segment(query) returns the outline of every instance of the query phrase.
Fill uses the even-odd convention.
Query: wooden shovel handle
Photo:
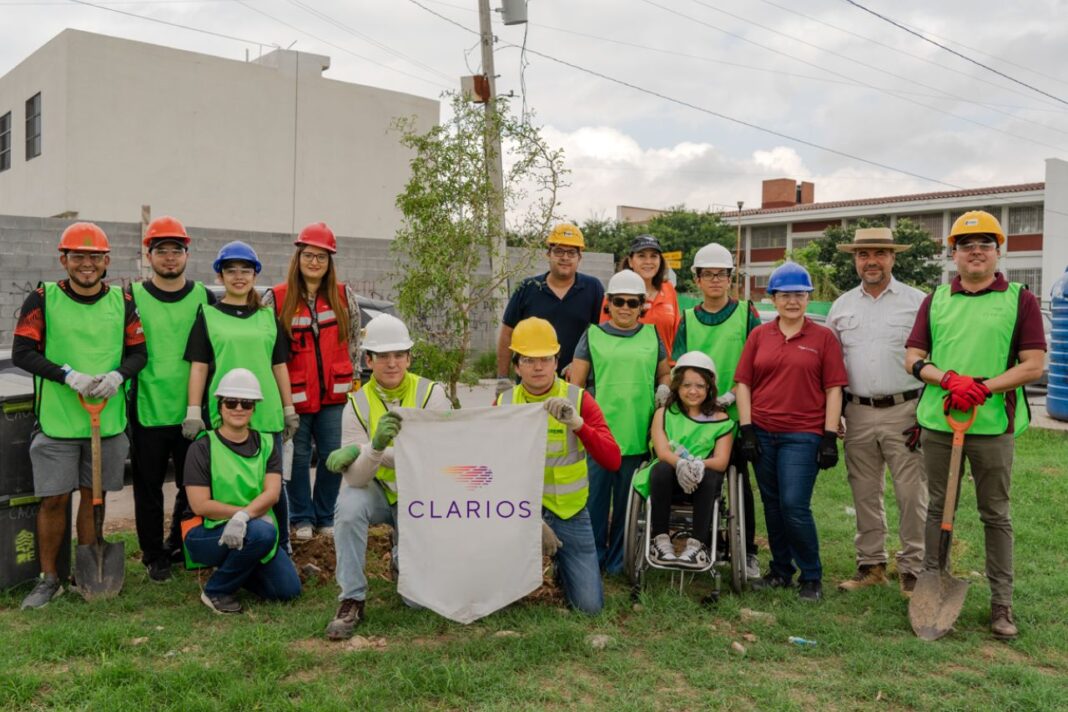
[[[91,433],[92,481],[93,506],[103,506],[102,475],[101,414],[107,403],[107,398],[95,403],[90,403],[80,393],[78,397],[81,405],[88,413],[90,417]]]
[[[945,532],[952,532],[962,461],[962,454],[965,434],[974,422],[978,410],[973,406],[966,421],[961,421],[953,418],[950,414],[946,414],[946,420],[953,432],[950,468],[943,511],[941,530]]]

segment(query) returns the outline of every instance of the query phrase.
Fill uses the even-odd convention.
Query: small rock
[[[591,647],[596,650],[602,650],[608,647],[612,644],[613,640],[610,636],[602,634],[589,636],[587,640]]]
[[[129,642],[133,645],[140,645],[148,641],[150,639],[147,637],[138,637],[133,639]]]
[[[511,630],[501,630],[494,633],[494,637],[503,638],[518,638],[522,636],[519,632]]]
[[[767,623],[774,623],[776,619],[774,615],[766,612],[757,611],[747,608],[741,608],[739,612],[740,616],[743,621],[757,621]]]
[[[154,627],[156,631],[163,631],[165,627],[158,625]]]
[[[742,637],[748,642],[753,643],[757,642],[757,636],[751,633],[744,633]]]
[[[883,693],[880,689],[875,697],[875,701],[882,701],[884,698]]]
[[[856,512],[855,508],[850,506],[847,506],[843,508],[845,512],[848,516],[855,516]]]
[[[731,643],[731,648],[734,653],[744,656],[747,652],[746,647],[737,641]]]
[[[981,573],[974,570],[970,572],[969,576],[975,578],[982,578],[985,576]]]
[[[632,611],[635,612],[641,612],[644,610],[644,606],[642,604],[638,603],[634,603],[632,606]]]
[[[310,562],[302,565],[302,571],[305,575],[309,577],[314,576],[318,576],[322,573],[322,569],[315,564]]]
[[[177,651],[173,650],[168,650],[164,655],[165,658],[172,658],[176,656],[177,655]]]
[[[380,637],[366,637],[357,635],[350,639],[346,646],[349,650],[381,650],[385,648],[387,643],[385,639]]]

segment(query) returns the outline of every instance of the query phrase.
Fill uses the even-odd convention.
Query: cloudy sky
[[[1008,76],[999,76],[840,0],[529,0],[529,25],[504,27],[495,14],[497,87],[533,109],[547,139],[565,149],[572,185],[563,196],[562,212],[578,220],[614,216],[617,204],[659,207],[681,204],[700,209],[759,203],[762,178],[787,177],[815,181],[818,201],[1043,180],[1045,157],[1068,157],[1068,2],[1053,0],[1012,3],[983,0],[857,0],[866,6]],[[282,46],[332,56],[331,78],[435,97],[479,69],[477,0],[189,0],[93,0],[93,4],[60,0],[0,0],[0,75],[63,29],[70,27],[238,59]]]

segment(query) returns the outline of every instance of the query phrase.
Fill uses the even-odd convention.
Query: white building
[[[325,220],[341,235],[391,239],[401,221],[394,201],[409,176],[409,154],[389,127],[395,117],[415,116],[417,129],[427,130],[439,121],[437,100],[327,79],[328,57],[279,49],[248,63],[74,30],[65,30],[0,78],[0,215],[65,216],[104,221],[138,221],[142,205],[151,206],[152,215],[173,214],[192,226],[289,233],[312,221]]]

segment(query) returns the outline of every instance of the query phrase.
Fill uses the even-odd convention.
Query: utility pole
[[[479,12],[482,68],[487,80],[488,96],[485,105],[485,122],[484,149],[490,182],[493,192],[487,229],[491,232],[493,248],[490,263],[491,272],[496,278],[507,272],[507,256],[502,157],[496,100],[495,77],[493,50],[493,36],[489,0],[479,0]],[[508,285],[502,280],[495,294],[496,302],[496,315],[499,321],[503,314],[508,295]]]
[[[743,299],[743,290],[745,299],[749,298],[749,286],[748,275],[745,276],[745,284],[744,291],[739,281],[742,276],[741,248],[742,244],[741,229],[741,212],[744,205],[744,201],[737,201],[737,217],[736,240],[735,265],[735,280],[734,290],[736,298],[740,300]]]

